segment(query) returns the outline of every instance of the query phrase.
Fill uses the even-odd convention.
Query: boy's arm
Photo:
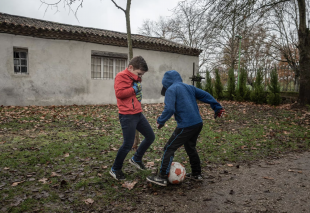
[[[165,102],[164,100],[165,105],[164,109],[161,115],[157,120],[157,123],[161,125],[164,125],[167,120],[169,120],[174,113],[175,111],[175,103],[176,99],[175,96],[175,92],[171,90],[167,90],[165,96]]]
[[[210,104],[211,108],[216,112],[219,110],[223,109],[223,107],[216,101],[214,97],[207,92],[203,90],[199,89],[195,87],[194,86],[195,90],[195,95],[196,99],[197,99],[205,103],[206,103]]]
[[[126,79],[122,76],[116,76],[115,80],[115,84],[114,89],[115,87],[115,93],[117,98],[122,99],[130,97],[134,95],[135,95],[135,91],[133,87],[130,85],[129,84],[127,79]]]

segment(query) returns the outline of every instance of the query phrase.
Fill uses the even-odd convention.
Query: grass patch
[[[110,177],[109,171],[114,161],[117,151],[122,144],[123,139],[118,117],[118,111],[116,105],[88,106],[31,107],[0,107],[0,198],[0,211],[9,212],[28,212],[32,211],[45,212],[65,212],[70,210],[74,212],[103,211],[112,208],[121,211],[129,206],[134,207],[138,201],[138,197],[153,190],[161,189],[158,187],[149,188],[144,178],[159,168],[164,146],[176,127],[176,122],[171,118],[161,130],[156,129],[156,118],[164,108],[162,104],[143,105],[144,113],[154,130],[156,137],[155,141],[144,156],[145,163],[153,161],[155,165],[153,171],[138,171],[130,165],[128,161],[135,152],[130,152],[125,160],[123,169],[127,176],[127,181],[138,181],[133,189],[129,190]],[[213,120],[213,112],[209,106],[204,104],[199,104],[200,111],[204,122],[204,126],[197,142],[197,149],[201,159],[202,167],[212,164],[223,164],[229,162],[251,161],[271,156],[277,156],[293,151],[301,151],[309,149],[309,117],[303,109],[295,110],[258,105],[230,102],[221,102],[227,113],[224,119]],[[181,162],[190,171],[189,159],[182,146],[175,154],[174,161]],[[94,200],[93,204],[88,206],[85,202],[86,198]]]

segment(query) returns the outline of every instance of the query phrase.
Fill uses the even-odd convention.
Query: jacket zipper
[[[134,105],[134,99],[132,99],[133,110],[134,108],[135,110]]]

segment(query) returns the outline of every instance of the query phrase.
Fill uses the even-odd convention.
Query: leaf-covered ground
[[[200,155],[206,181],[202,183],[186,181],[180,185],[170,185],[166,187],[158,187],[147,183],[144,178],[151,173],[155,173],[159,165],[162,154],[162,149],[176,126],[174,119],[170,119],[160,131],[155,128],[156,119],[163,109],[163,104],[143,104],[143,112],[153,127],[156,137],[155,141],[145,155],[144,160],[150,171],[138,171],[129,164],[128,160],[135,152],[131,151],[126,158],[123,170],[127,175],[127,180],[123,182],[118,182],[111,178],[108,172],[113,162],[118,149],[122,143],[122,134],[118,118],[118,111],[116,105],[74,106],[54,106],[40,107],[36,106],[20,107],[0,107],[0,212],[98,212],[102,211],[119,212],[129,211],[134,212],[144,212],[179,211],[175,208],[168,209],[167,199],[172,194],[176,200],[178,196],[188,198],[188,192],[204,193],[200,189],[225,182],[219,179],[229,171],[223,167],[238,169],[262,159],[283,157],[292,152],[302,152],[309,149],[310,141],[309,134],[310,114],[306,108],[297,108],[292,105],[283,105],[279,107],[273,107],[265,105],[255,105],[250,103],[228,102],[221,102],[227,113],[223,119],[213,120],[213,112],[209,106],[204,104],[199,104],[200,111],[204,121],[204,126],[198,141],[197,148]],[[176,153],[174,161],[181,162],[190,171],[189,160],[182,146]],[[152,200],[156,202],[157,207],[140,208]],[[210,197],[204,197],[200,202],[209,201]],[[213,212],[225,212],[225,210],[218,209]]]

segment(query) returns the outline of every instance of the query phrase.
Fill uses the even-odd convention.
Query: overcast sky
[[[53,7],[47,8],[46,5],[42,5],[41,0],[0,0],[0,12],[44,20],[80,26],[97,28],[122,32],[126,32],[126,25],[124,12],[121,10],[116,8],[114,4],[109,0],[84,0],[83,7],[79,9],[77,14],[78,20],[75,17],[73,13],[69,11],[68,7],[64,8],[64,4],[60,2],[57,13],[57,8]],[[172,10],[180,0],[132,0],[131,7],[131,30],[134,34],[138,33],[138,28],[142,26],[142,21],[148,19],[157,21],[160,16],[172,16]],[[127,0],[115,0],[116,3],[125,9]],[[52,3],[58,2],[60,0],[45,0],[45,2]],[[74,11],[77,6],[73,6]]]

